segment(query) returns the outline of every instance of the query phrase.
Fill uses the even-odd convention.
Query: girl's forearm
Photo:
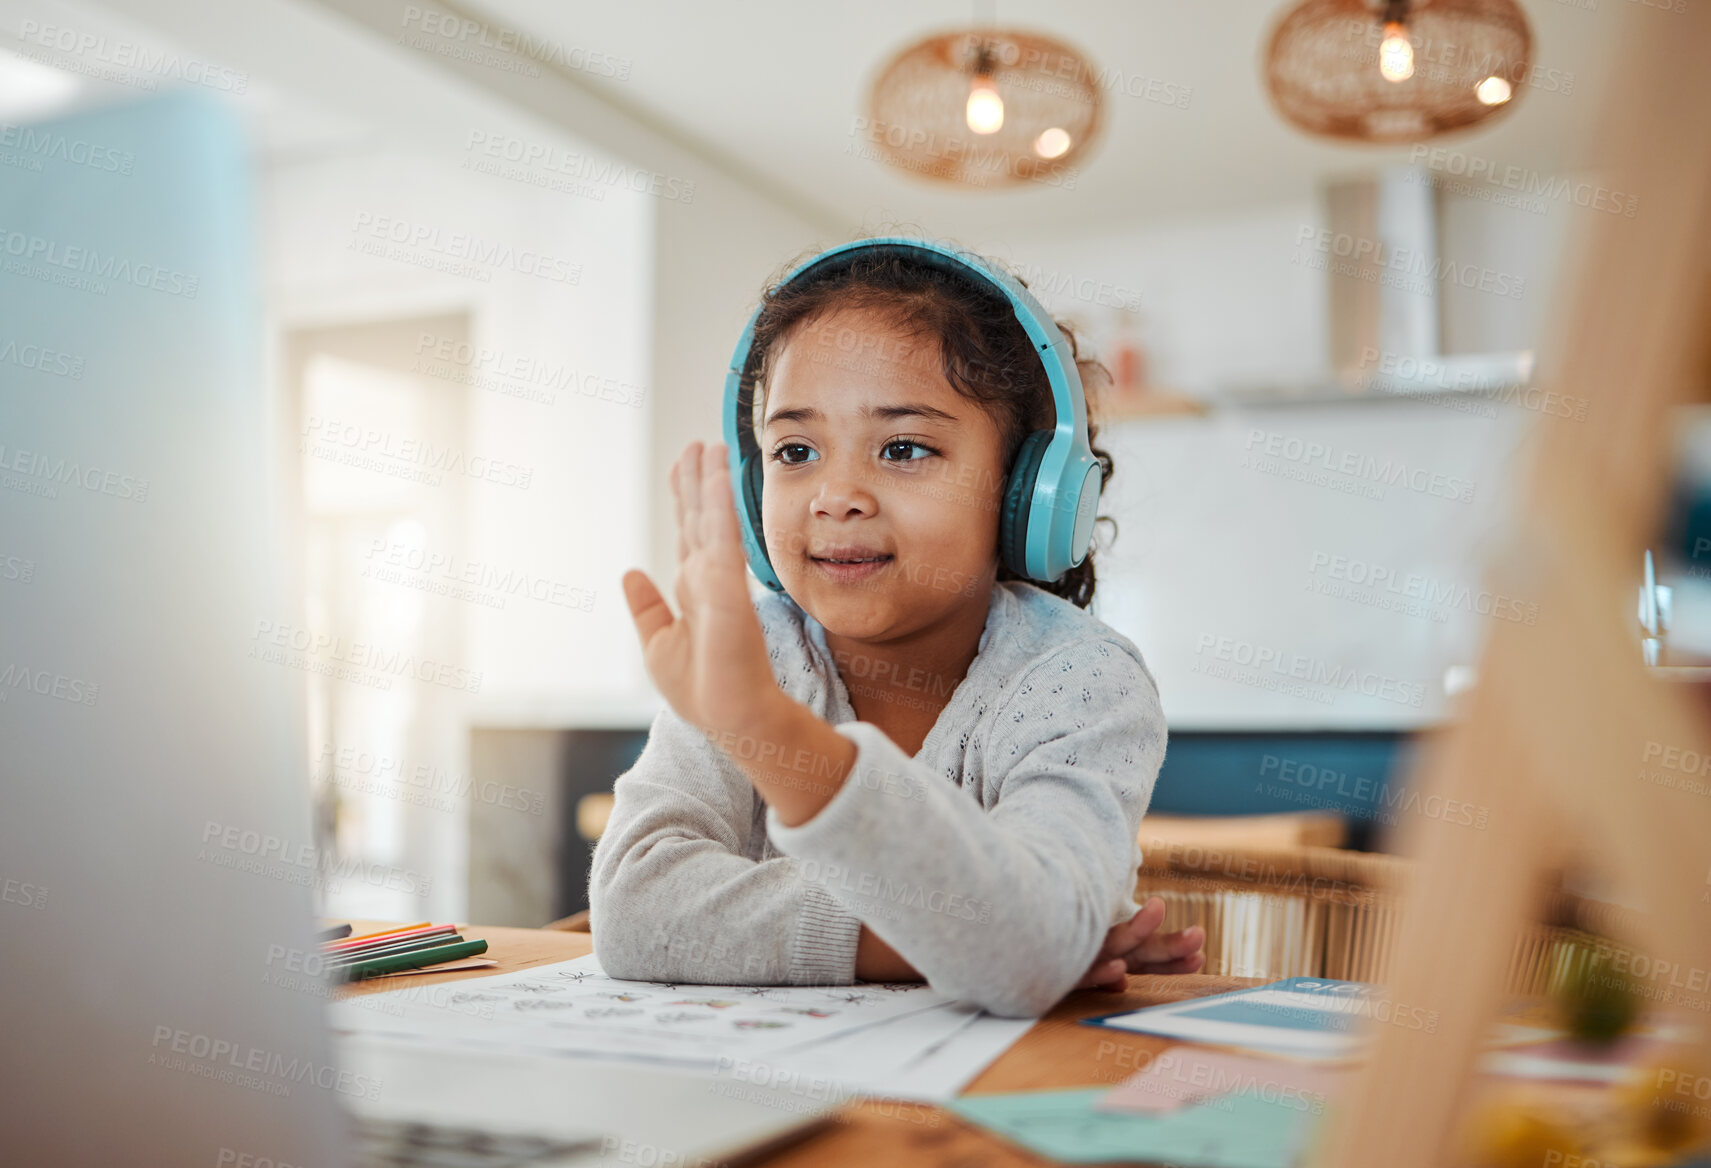
[[[854,768],[858,752],[856,745],[805,705],[780,693],[780,701],[767,716],[757,720],[754,733],[727,741],[718,734],[711,738],[739,767],[787,827],[805,823],[830,802]],[[864,924],[859,931],[855,976],[866,981],[925,981],[923,975]]]
[[[857,978],[867,981],[887,981],[891,982],[924,981],[925,977],[863,923],[859,933],[855,974]]]
[[[740,737],[713,735],[712,740],[736,763],[786,826],[796,826],[810,819],[832,799],[853,770],[858,752],[856,745],[803,704],[780,693],[781,700],[769,715],[757,721],[754,734]],[[866,981],[924,981],[924,976],[864,924],[859,930],[855,976]]]
[[[841,734],[804,704],[779,692],[777,701],[747,734],[709,734],[710,738],[744,773],[785,826],[794,827],[808,821],[832,800],[854,768],[858,752],[856,744]]]

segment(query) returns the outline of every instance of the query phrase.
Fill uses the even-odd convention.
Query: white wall
[[[1154,384],[1203,396],[1233,385],[1291,384],[1323,375],[1326,330],[1323,273],[1306,266],[1297,238],[1304,225],[1317,227],[1323,217],[1313,200],[1300,200],[1258,210],[1092,238],[1030,236],[972,241],[978,249],[1012,264],[1059,317],[1084,324],[1095,341],[1111,327],[1119,294],[1139,294],[1141,338],[1148,348]]]
[[[677,533],[674,505],[667,479],[668,470],[690,440],[722,441],[721,403],[725,378],[736,342],[769,277],[806,250],[830,246],[856,232],[819,227],[790,212],[728,188],[715,188],[691,205],[662,204],[656,219],[657,259],[654,308],[654,401],[647,469],[649,561],[642,565],[674,605]],[[632,643],[635,635],[626,612],[623,619]]]
[[[1116,470],[1101,510],[1121,525],[1116,540],[1099,555],[1095,612],[1138,643],[1158,678],[1167,714],[1177,728],[1388,727],[1426,724],[1443,715],[1445,668],[1473,663],[1483,633],[1498,619],[1540,619],[1523,596],[1504,602],[1481,592],[1480,573],[1508,523],[1530,425],[1578,423],[1477,399],[1445,404],[1391,401],[1262,408],[1217,407],[1207,416],[1119,422],[1102,433]],[[1080,276],[1139,289],[1156,384],[1209,396],[1232,386],[1307,384],[1326,375],[1324,274],[1301,263],[1300,228],[1322,221],[1316,203],[1298,202],[1215,220],[1177,224],[1098,239],[1023,242],[992,249],[1028,271],[1076,274],[1061,288],[1081,287]],[[1060,293],[1043,297],[1056,314],[1087,322],[1096,341],[1112,315],[1105,306]],[[1348,580],[1375,568],[1390,574],[1377,588]],[[1353,474],[1327,473],[1325,466],[1353,466]],[[1506,264],[1536,262],[1510,254]]]
[[[595,375],[640,384],[646,390],[640,410],[592,401],[548,422],[529,403],[487,399],[476,408],[471,435],[527,454],[544,477],[523,508],[472,508],[471,527],[489,552],[526,545],[529,558],[598,593],[594,620],[553,612],[522,624],[486,613],[470,621],[471,653],[493,666],[494,687],[476,710],[487,725],[645,725],[660,702],[645,677],[619,579],[632,565],[646,568],[669,597],[675,576],[675,518],[664,474],[690,438],[719,439],[718,398],[731,347],[768,274],[803,249],[844,236],[843,225],[765,184],[741,165],[649,118],[636,107],[608,102],[574,75],[526,74],[412,50],[399,42],[398,11],[287,0],[107,0],[105,18],[172,42],[247,75],[245,106],[282,164],[278,189],[324,238],[275,237],[272,250],[282,266],[273,290],[282,322],[330,321],[345,313],[380,315],[473,305],[480,288],[414,268],[379,274],[356,257],[329,255],[327,241],[350,239],[346,216],[359,201],[431,209],[457,226],[524,244],[562,243],[571,257],[586,256],[584,284],[561,299],[537,280],[484,302],[476,328],[490,341],[538,360],[573,359]],[[602,202],[461,169],[476,130],[613,162],[666,179],[659,197],[611,189]]]
[[[1176,728],[1389,727],[1427,724],[1442,715],[1445,669],[1473,663],[1483,634],[1495,619],[1537,619],[1536,611],[1481,595],[1480,575],[1510,516],[1515,478],[1530,417],[1510,408],[1492,418],[1425,404],[1395,402],[1351,406],[1221,410],[1202,418],[1124,423],[1112,428],[1108,442],[1117,470],[1103,510],[1122,525],[1109,553],[1100,555],[1096,613],[1137,641],[1159,680],[1167,713]],[[1357,460],[1354,474],[1326,473],[1347,457]],[[1323,475],[1322,482],[1285,478],[1282,474]],[[1289,689],[1296,678],[1318,679],[1321,684]],[[1385,483],[1401,467],[1405,477]]]
[[[488,359],[429,343],[424,387],[463,400],[466,451],[530,469],[528,490],[467,480],[465,542],[455,553],[474,563],[595,594],[592,612],[510,594],[503,609],[465,603],[465,667],[484,676],[481,694],[471,699],[470,720],[484,722],[568,717],[579,704],[637,692],[645,680],[616,615],[627,615],[611,565],[644,555],[645,476],[638,471],[647,459],[653,200],[616,189],[598,201],[458,168],[457,157],[404,144],[274,166],[267,175],[267,295],[279,329],[461,309],[470,315],[472,347],[497,355]],[[351,246],[379,241],[356,225],[385,217],[416,229],[466,233],[581,265],[578,283],[552,282],[508,269],[477,266],[489,280],[439,271]],[[511,125],[513,120],[488,109],[474,114],[482,126]],[[401,248],[420,260],[448,258],[429,246]],[[599,385],[610,378],[614,401],[579,392]],[[510,373],[524,367],[542,372],[544,383]],[[516,127],[519,133],[543,135],[541,127]]]
[[[1560,197],[1516,197],[1516,207],[1471,196],[1467,189],[1492,197],[1494,191],[1447,177],[1450,187],[1440,190],[1439,231],[1447,261],[1477,265],[1491,284],[1521,285],[1520,297],[1494,297],[1480,291],[1473,278],[1447,283],[1442,289],[1441,346],[1448,353],[1482,353],[1516,348],[1516,338],[1526,338],[1535,344],[1543,337],[1551,290],[1558,280],[1571,228],[1605,211],[1583,209]],[[1596,176],[1578,175],[1552,182],[1548,190],[1597,188]],[[1507,196],[1512,193],[1499,185],[1494,193]]]

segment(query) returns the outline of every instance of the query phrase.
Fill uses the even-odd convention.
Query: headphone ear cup
[[[749,551],[752,567],[756,569],[756,575],[774,591],[783,591],[782,584],[773,584],[777,573],[772,567],[766,548],[762,520],[761,500],[764,477],[764,467],[761,458],[751,456],[743,460],[740,489],[742,506],[748,515],[755,538],[754,546]]]
[[[1032,579],[1026,567],[1026,545],[1028,522],[1039,469],[1054,431],[1043,430],[1030,433],[1018,450],[1002,503],[999,532],[1000,552],[1004,563],[1014,575],[1026,579]]]

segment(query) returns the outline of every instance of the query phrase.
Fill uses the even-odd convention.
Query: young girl
[[[999,509],[1010,464],[1025,435],[1056,420],[1047,375],[1007,299],[983,279],[930,266],[906,252],[855,251],[851,261],[769,290],[753,331],[765,547],[784,594],[749,586],[725,446],[691,443],[670,472],[679,528],[678,618],[642,571],[622,578],[651,678],[667,701],[635,766],[615,781],[613,809],[592,861],[589,890],[595,956],[612,977],[711,984],[814,984],[914,980],[1003,1016],[1038,1017],[1074,988],[1124,988],[1129,972],[1189,973],[1201,968],[1201,929],[1160,935],[1163,901],[1136,908],[1137,835],[1165,750],[1166,731],[1155,684],[1135,644],[1085,611],[1096,587],[1091,555],[1050,585],[1017,579],[998,555]],[[1108,482],[1111,457],[1093,447]]]

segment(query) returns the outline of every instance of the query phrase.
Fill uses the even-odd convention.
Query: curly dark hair
[[[1046,372],[1007,299],[983,279],[934,265],[903,249],[873,249],[853,251],[848,262],[831,264],[785,286],[782,277],[816,252],[808,253],[786,266],[768,284],[754,328],[745,388],[753,397],[756,421],[764,415],[766,385],[779,354],[796,331],[837,310],[866,309],[879,312],[907,338],[937,341],[940,372],[959,394],[980,404],[998,424],[1006,467],[1013,466],[1018,449],[1029,433],[1056,426],[1055,406]],[[1026,581],[1086,609],[1097,585],[1092,546],[1083,560],[1054,582]],[[1111,379],[1110,371],[1099,360],[1081,355],[1073,327],[1057,320],[1086,389]],[[1090,447],[1108,485],[1114,470],[1112,457],[1096,443],[1097,430],[1089,391],[1087,426]],[[1026,579],[1011,572],[1000,555],[997,581]],[[1116,520],[1102,515],[1096,519],[1116,528]]]

